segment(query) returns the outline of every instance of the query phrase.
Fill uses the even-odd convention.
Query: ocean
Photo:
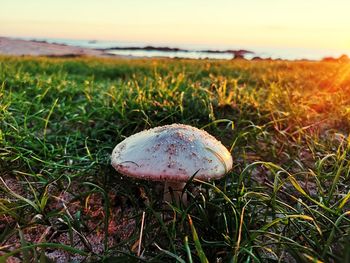
[[[173,58],[177,57],[181,58],[204,59],[202,58],[217,59],[232,59],[233,55],[230,53],[219,53],[205,52],[208,50],[236,50],[243,49],[255,52],[252,54],[248,54],[245,56],[248,60],[256,57],[277,59],[300,60],[298,59],[319,60],[325,57],[334,57],[336,58],[344,54],[350,55],[350,52],[346,52],[333,49],[322,49],[300,48],[269,47],[253,46],[244,46],[246,47],[230,45],[192,45],[186,44],[180,45],[158,44],[153,43],[131,42],[106,41],[94,40],[59,39],[57,38],[32,38],[28,37],[20,39],[30,40],[45,41],[49,43],[56,43],[87,48],[101,49],[117,47],[125,48],[126,47],[143,47],[148,46],[178,48],[183,49],[188,51],[139,50],[109,50],[108,53],[119,55],[128,55],[140,57],[168,57]]]

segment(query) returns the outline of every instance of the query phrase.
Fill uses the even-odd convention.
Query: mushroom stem
[[[165,182],[164,191],[163,201],[170,202],[172,202],[172,193],[174,197],[174,201],[178,204],[182,201],[183,204],[187,205],[187,194],[186,192],[182,195],[183,188],[185,187],[186,183],[182,182]]]

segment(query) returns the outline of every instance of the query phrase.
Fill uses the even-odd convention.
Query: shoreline
[[[37,56],[60,57],[80,57],[84,56],[101,57],[119,57],[117,58],[128,57],[126,56],[120,56],[108,53],[102,50],[93,49],[74,46],[70,46],[62,44],[52,43],[48,43],[44,41],[23,40],[18,38],[2,37],[0,35],[0,55],[26,56]]]
[[[166,46],[153,46],[149,45],[141,46],[115,46],[103,48],[97,47],[87,47],[63,43],[51,42],[45,40],[35,39],[24,39],[12,37],[4,37],[0,36],[0,54],[3,55],[26,56],[26,55],[33,56],[64,57],[78,57],[85,56],[119,58],[148,58],[152,57],[157,58],[173,58],[172,56],[168,56],[168,54],[180,52],[185,53],[208,53],[208,59],[223,59],[227,60],[234,59],[246,59],[245,54],[256,54],[252,51],[243,49],[235,50],[230,49],[224,50],[211,49],[197,50],[193,49],[174,48]],[[159,56],[154,56],[127,54],[116,54],[112,51],[131,51],[160,52]],[[216,58],[210,57],[210,54],[225,54],[231,56],[224,58]],[[182,57],[180,54],[179,58],[175,56],[175,58],[203,59],[201,58]]]
[[[6,37],[0,36],[0,55],[21,56],[40,56],[56,58],[92,57],[103,58],[144,59],[149,59],[153,58],[162,59],[191,59],[200,60],[204,59],[215,60],[232,60],[265,61],[293,61],[297,62],[304,61],[304,62],[321,61],[326,62],[349,63],[350,61],[349,57],[343,54],[338,57],[326,56],[320,59],[288,59],[265,57],[261,57],[252,51],[244,49],[229,49],[223,50],[211,49],[195,50],[178,48],[174,48],[166,46],[114,46],[106,48],[90,47],[85,47],[77,45],[73,45],[62,43],[49,42],[45,40],[33,39],[24,39],[12,37]],[[231,58],[209,57],[192,57],[168,55],[166,54],[176,53],[178,52],[187,53],[200,53],[200,52],[212,54],[229,54],[233,56]],[[150,57],[148,53],[158,52],[158,54]],[[123,51],[130,51],[130,50],[135,52],[137,54],[131,54]],[[113,51],[121,51],[120,53],[113,53]],[[248,58],[244,55],[249,55],[252,57]]]
[[[113,54],[113,51],[156,51],[164,53],[164,54],[174,52],[182,52],[189,53],[191,52],[198,53],[202,52],[212,54],[228,54],[232,55],[232,59],[245,59],[244,54],[254,54],[254,52],[252,51],[240,49],[241,50],[212,50],[208,49],[204,50],[194,50],[178,48],[173,48],[165,46],[157,47],[159,46],[136,46],[118,47],[118,46],[106,48],[96,48],[84,47],[76,45],[70,45],[62,43],[52,43],[44,40],[30,39],[24,39],[12,37],[6,37],[0,36],[0,55],[27,56],[65,57],[81,57],[85,56],[115,58],[152,58],[147,56],[141,56],[118,54]],[[169,58],[165,54],[164,56],[160,55],[161,56],[151,56],[154,58]],[[196,59],[198,58],[187,58],[189,59]],[[217,58],[208,58],[212,60]],[[230,59],[224,58],[228,60]]]

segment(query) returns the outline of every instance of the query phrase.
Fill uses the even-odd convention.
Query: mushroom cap
[[[191,126],[180,124],[173,124],[153,128],[135,134],[127,138],[118,144],[114,149],[112,153],[112,165],[118,172],[131,177],[159,181],[184,182],[189,179],[196,173],[195,178],[202,180],[208,181],[220,178],[232,168],[232,157],[229,151],[217,140],[205,131]]]

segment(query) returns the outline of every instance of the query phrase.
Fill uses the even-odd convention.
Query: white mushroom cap
[[[208,181],[220,178],[232,168],[232,157],[230,153],[221,143],[208,133],[204,131],[191,126],[179,124],[173,124],[154,128],[137,133],[127,138],[115,147],[112,154],[112,165],[118,172],[131,177],[158,181],[185,182],[189,179],[197,172],[195,178]]]

